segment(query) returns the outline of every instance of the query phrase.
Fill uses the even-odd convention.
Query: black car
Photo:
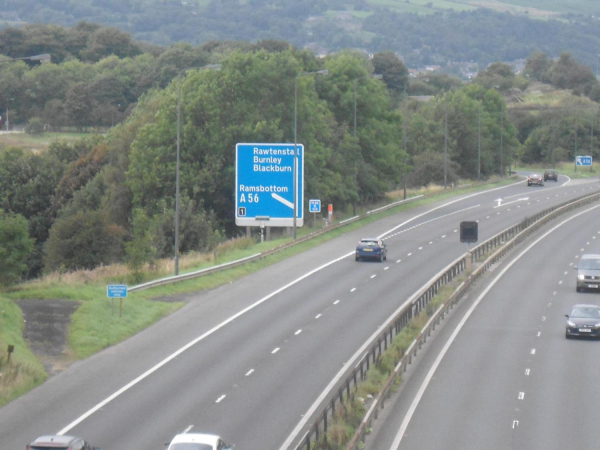
[[[527,186],[531,186],[535,184],[535,185],[544,186],[544,179],[541,174],[533,173],[528,177],[527,182]]]
[[[557,181],[558,177],[558,175],[556,171],[554,170],[546,170],[544,173],[544,181],[551,180]]]
[[[381,239],[375,238],[363,238],[358,244],[356,248],[355,259],[357,262],[361,259],[375,259],[381,261],[381,262],[387,259],[387,250],[386,246]]]
[[[573,306],[572,310],[570,315],[564,315],[567,317],[566,334],[566,338],[569,339],[572,337],[600,337],[600,306],[589,304],[578,304]]]

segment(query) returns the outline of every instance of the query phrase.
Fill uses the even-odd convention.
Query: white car
[[[175,436],[169,445],[167,450],[231,450],[235,446],[226,444],[220,437],[216,435],[196,433],[183,433]]]

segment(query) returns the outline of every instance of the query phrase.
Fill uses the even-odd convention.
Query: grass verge
[[[574,162],[559,162],[555,164],[555,170],[560,174],[568,176],[574,179],[584,179],[598,177],[600,172],[592,167],[582,167],[580,166],[576,168]],[[544,171],[552,168],[552,164],[545,165],[541,164],[522,165],[513,169],[519,171],[543,174]],[[582,152],[582,154],[587,154],[586,152]]]
[[[3,304],[10,305],[12,313],[6,320],[11,326],[0,329],[0,345],[6,339],[14,341],[30,358],[23,362],[22,381],[14,380],[14,393],[5,396],[10,400],[39,384],[46,378],[44,370],[33,354],[29,352],[21,336],[22,316],[20,310],[12,301],[20,299],[60,299],[82,302],[73,316],[69,332],[69,344],[78,358],[85,358],[107,347],[122,341],[183,306],[183,302],[164,302],[159,299],[213,288],[225,284],[262,269],[387,216],[451,197],[490,188],[489,184],[446,192],[442,189],[430,188],[426,192],[440,191],[440,194],[371,215],[363,219],[288,248],[257,261],[202,277],[132,293],[124,300],[123,317],[119,317],[117,299],[113,316],[111,302],[106,297],[106,283],[132,282],[133,276],[125,266],[119,265],[98,268],[94,270],[63,274],[55,273],[41,279],[19,285],[3,292]],[[182,272],[189,272],[265,251],[291,241],[291,238],[283,237],[274,241],[255,243],[253,239],[243,239],[227,242],[213,253],[185,255],[180,261]],[[165,260],[143,273],[143,281],[165,276],[172,266],[172,261]],[[307,227],[299,230],[298,236],[302,236],[314,231]],[[494,184],[499,185],[514,183],[514,179],[506,179]],[[4,337],[6,330],[12,330],[11,335]],[[20,341],[14,336],[16,332]]]

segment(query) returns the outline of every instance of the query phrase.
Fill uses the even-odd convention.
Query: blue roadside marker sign
[[[312,213],[320,213],[321,211],[321,201],[318,199],[310,199],[309,202],[309,211]]]
[[[126,298],[127,296],[127,285],[107,285],[107,297],[110,298]]]
[[[576,156],[576,165],[579,166],[592,166],[592,156]]]

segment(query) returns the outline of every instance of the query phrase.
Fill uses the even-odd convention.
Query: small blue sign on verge
[[[592,156],[576,156],[576,165],[579,166],[592,166]]]
[[[321,211],[321,200],[319,199],[310,199],[309,202],[309,211],[312,213],[320,213]]]
[[[107,297],[110,298],[126,298],[127,296],[127,285],[107,285]]]

